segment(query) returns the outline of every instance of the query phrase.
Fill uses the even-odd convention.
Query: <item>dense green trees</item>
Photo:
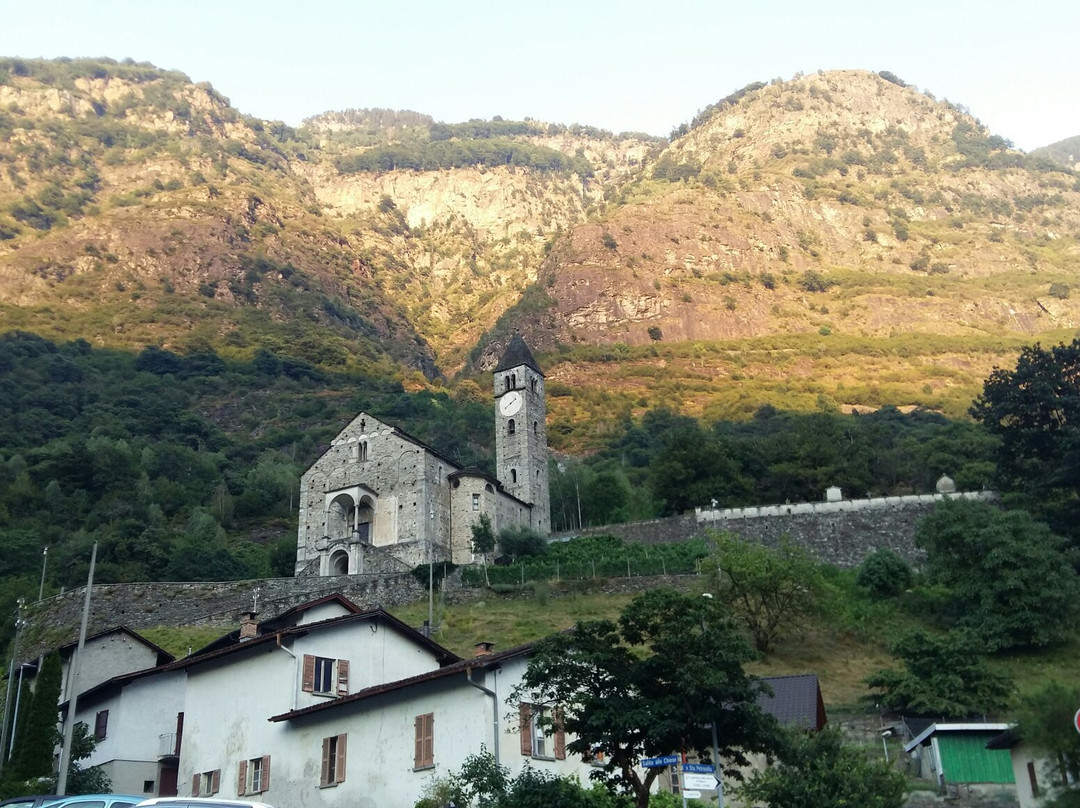
[[[291,572],[299,476],[329,438],[361,409],[379,413],[466,464],[490,469],[491,419],[487,400],[453,399],[444,392],[405,393],[398,382],[324,371],[297,359],[263,350],[252,363],[228,362],[209,352],[181,355],[151,346],[137,355],[94,349],[82,339],[59,346],[33,335],[14,332],[0,336],[0,504],[0,608],[10,614],[17,596],[36,597],[44,546],[49,546],[46,593],[84,582],[91,544],[99,541],[97,579],[102,582],[180,579],[216,579],[284,574]],[[0,645],[11,638],[12,622],[0,622]],[[245,540],[256,532],[259,542]]]
[[[593,774],[610,786],[634,797],[637,808],[646,808],[658,768],[642,772],[636,766],[641,757],[668,753],[680,749],[711,757],[712,739],[710,728],[715,721],[722,757],[744,765],[747,752],[773,750],[776,724],[758,708],[756,698],[762,686],[741,669],[753,653],[726,616],[718,601],[657,589],[636,597],[622,612],[617,624],[607,620],[582,622],[572,632],[556,634],[539,642],[513,699],[550,708],[535,718],[551,729],[557,723],[568,733],[567,753],[593,762],[601,751],[604,763]]]
[[[971,412],[998,441],[996,455],[996,481],[1000,489],[1011,494],[1014,502],[1048,521],[1061,534],[1080,539],[1080,340],[1046,349],[1036,345],[1022,349],[1014,370],[995,369],[985,383],[983,391],[973,404]]]
[[[903,669],[882,669],[865,680],[871,689],[870,702],[893,712],[932,716],[963,717],[999,712],[1006,706],[1011,690],[1011,683],[1007,677],[988,668],[982,655],[982,647],[972,636],[957,632],[940,635],[916,628],[896,640],[889,649],[903,662]]]
[[[771,806],[781,808],[899,808],[904,804],[905,777],[882,761],[869,759],[863,750],[845,743],[840,730],[827,729],[813,734],[790,734],[786,736],[777,764],[754,773],[739,791],[747,806]]]
[[[926,572],[931,582],[943,585],[948,593],[945,600],[953,624],[972,633],[988,651],[1045,646],[1069,637],[1080,609],[1080,581],[1076,572],[1080,554],[1062,538],[1021,510],[1002,511],[983,502],[945,501],[920,523],[915,543],[926,551]]]

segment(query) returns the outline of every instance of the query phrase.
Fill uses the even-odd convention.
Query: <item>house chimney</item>
[[[258,636],[258,624],[256,620],[257,613],[253,612],[245,612],[241,614],[240,620],[239,639],[242,642],[252,639]]]
[[[492,653],[494,647],[494,643],[484,641],[486,642],[479,642],[474,645],[474,657],[481,657],[489,655]]]

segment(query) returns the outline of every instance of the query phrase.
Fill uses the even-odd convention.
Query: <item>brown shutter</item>
[[[346,762],[347,734],[340,734],[337,738],[337,753],[335,769],[335,782],[339,783],[344,782],[346,771]]]
[[[321,772],[320,779],[320,785],[323,786],[329,785],[330,781],[330,774],[329,770],[330,760],[330,748],[331,738],[323,738],[322,747]]]
[[[247,767],[248,765],[246,760],[240,760],[238,768],[238,785],[237,790],[238,796],[243,796],[246,794],[247,772]]]
[[[267,755],[262,758],[262,777],[261,790],[264,792],[268,791],[270,786],[270,756]]]
[[[414,768],[421,768],[423,756],[423,716],[416,716],[414,723]]]
[[[314,692],[315,665],[315,657],[312,655],[305,654],[303,658],[302,689],[305,692]]]
[[[220,789],[220,776],[221,772],[219,768],[212,771],[211,784],[211,794],[216,794]]]
[[[520,736],[520,751],[522,756],[531,756],[532,752],[532,712],[531,705],[523,703],[520,706],[519,720]]]
[[[337,695],[341,696],[349,694],[349,660],[339,659],[337,662]]]
[[[197,797],[200,795],[200,786],[201,774],[194,774],[192,782],[192,796]]]
[[[555,712],[554,755],[557,760],[565,760],[566,756],[566,742],[563,718],[563,712],[561,708],[557,708]]]
[[[177,712],[177,718],[176,735],[175,754],[180,755],[183,733],[184,712]]]
[[[432,766],[434,762],[433,755],[433,713],[416,716],[415,723],[414,768],[423,768]]]
[[[429,713],[424,716],[425,721],[424,752],[424,765],[431,766],[434,764],[433,743],[433,713]]]
[[[101,741],[105,739],[107,735],[107,727],[109,711],[107,709],[97,712],[95,719],[94,737],[95,741]]]

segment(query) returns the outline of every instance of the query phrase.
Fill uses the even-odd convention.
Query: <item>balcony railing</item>
[[[172,733],[166,733],[159,735],[159,749],[158,754],[159,758],[179,756],[178,741],[177,733]]]

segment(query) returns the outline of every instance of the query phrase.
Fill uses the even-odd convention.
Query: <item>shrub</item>
[[[798,283],[801,288],[808,292],[825,292],[832,284],[832,282],[823,277],[820,273],[812,270],[804,272]]]
[[[663,338],[661,327],[657,326],[650,326],[648,329],[648,334],[651,340],[656,341],[661,341]]]
[[[877,597],[895,597],[910,588],[913,582],[913,572],[909,563],[894,551],[886,548],[873,552],[865,558],[857,573],[856,582]]]
[[[1051,296],[1058,299],[1068,299],[1070,294],[1070,288],[1068,284],[1057,282],[1050,284],[1048,294]]]
[[[616,239],[608,232],[604,232],[602,239],[603,245],[608,249],[613,251],[617,249],[618,245]]]

